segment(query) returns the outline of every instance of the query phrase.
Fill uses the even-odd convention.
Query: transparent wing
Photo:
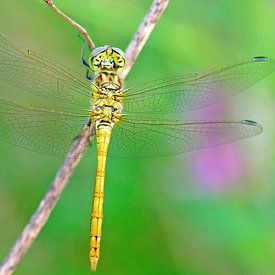
[[[0,70],[1,78],[13,85],[23,89],[32,94],[57,101],[68,102],[66,103],[81,105],[87,107],[89,106],[91,94],[89,81],[83,81],[77,77],[77,74],[64,66],[51,61],[29,50],[19,48],[12,43],[4,34],[0,33]]]
[[[239,121],[178,121],[164,120],[160,121],[154,120],[140,120],[136,119],[130,120],[125,118],[120,124],[115,126],[112,134],[108,156],[121,158],[144,157],[151,157],[177,154],[231,142],[242,139],[254,136],[262,132],[262,127],[254,121],[247,120]]]
[[[245,89],[261,79],[270,73],[275,69],[275,62],[269,58],[265,57],[253,57],[251,59],[235,64],[200,74],[188,75],[169,78],[149,82],[126,91],[124,98],[124,110],[125,114],[136,113],[146,113],[148,114],[157,113],[161,114],[166,113],[172,113],[188,111],[210,105],[216,103]]]
[[[83,127],[88,120],[88,112],[81,112],[67,109],[65,110],[55,110],[43,108],[28,107],[0,97],[0,140],[25,148],[29,150],[56,156],[65,156],[68,152],[74,140],[80,134]]]

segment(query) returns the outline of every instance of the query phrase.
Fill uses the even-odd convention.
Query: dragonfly
[[[0,97],[0,140],[37,152],[58,156],[64,156],[69,150],[74,140],[79,134],[84,126],[89,127],[96,124],[96,138],[91,141],[91,147],[97,149],[97,166],[91,217],[90,236],[90,264],[92,272],[96,270],[100,255],[100,246],[102,233],[105,170],[107,157],[130,158],[167,156],[232,142],[257,135],[262,132],[262,126],[256,122],[249,120],[229,121],[179,120],[167,118],[172,114],[185,112],[204,107],[217,103],[244,90],[269,74],[275,69],[275,63],[272,59],[263,56],[255,57],[230,65],[201,73],[182,75],[151,81],[128,89],[124,88],[120,74],[123,70],[127,61],[122,50],[108,45],[96,48],[91,53],[86,61],[82,50],[82,61],[88,67],[86,76],[80,76],[70,68],[42,56],[33,51],[19,47],[1,32],[0,47],[0,64],[1,79],[17,87],[43,99],[43,106],[35,106]]]

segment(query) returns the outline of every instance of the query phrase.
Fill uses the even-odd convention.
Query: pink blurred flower
[[[243,173],[242,157],[240,152],[238,148],[238,144],[234,143],[230,143],[201,150],[194,154],[193,163],[192,162],[193,172],[194,176],[201,187],[215,191],[231,184],[237,183],[241,177]],[[221,103],[222,104],[217,104],[210,107],[199,110],[196,111],[195,116],[200,119],[207,120],[215,120],[223,118],[225,113],[227,112],[225,105]],[[230,115],[225,116],[230,118]]]
[[[236,144],[226,144],[220,146],[209,148],[204,150],[198,151],[193,159],[193,171],[197,181],[200,185],[212,190],[216,190],[221,188],[238,182],[238,179],[242,176],[243,172],[242,160],[240,152],[239,152]]]

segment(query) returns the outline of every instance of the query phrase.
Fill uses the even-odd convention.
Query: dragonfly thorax
[[[112,71],[109,71],[105,70],[100,72],[96,75],[95,83],[99,88],[103,89],[116,90],[120,90],[122,86],[122,83],[118,75]]]
[[[99,95],[101,96],[97,100],[95,96],[94,98],[95,102],[94,102],[91,114],[92,116],[92,120],[98,124],[102,122],[108,122],[111,127],[112,125],[112,127],[120,120],[122,113],[123,108],[119,97],[114,96],[110,90],[106,96]]]
[[[104,123],[108,122],[111,127],[120,120],[122,113],[123,108],[122,105],[122,96],[123,92],[122,87],[122,83],[117,74],[109,71],[105,71],[103,72],[99,72],[97,77],[95,81],[95,87],[93,88],[92,105],[92,120],[98,124],[103,121]]]
[[[93,90],[92,102],[93,107],[92,108],[92,120],[98,124],[102,122],[105,124],[108,122],[111,127],[120,120],[122,113],[123,108],[122,105],[122,95],[123,93],[122,88],[122,84],[118,76],[114,73],[105,71],[106,72],[99,73],[96,79],[95,84],[96,84]]]

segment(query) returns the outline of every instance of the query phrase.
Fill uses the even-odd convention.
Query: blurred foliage
[[[275,78],[274,74],[245,92],[227,101],[220,116],[227,119],[250,118],[262,123],[266,132],[260,136],[231,145],[238,154],[238,163],[241,172],[229,180],[223,171],[218,171],[221,176],[215,186],[206,184],[198,178],[196,163],[203,153],[205,162],[223,161],[226,168],[230,161],[224,146],[217,147],[219,154],[213,154],[212,148],[180,156],[140,160],[108,160],[107,171],[102,252],[97,274],[273,274],[275,269],[275,221],[274,217],[275,191],[274,171],[275,149],[274,111],[275,107]],[[136,62],[127,80],[127,85],[162,77],[207,69],[236,62],[250,56],[264,55],[275,57],[274,49],[275,41],[275,1],[188,1],[172,0],[168,8]],[[96,162],[95,157],[81,162],[44,229],[17,269],[16,274],[69,274],[89,274],[89,219]],[[0,258],[4,257],[35,209],[63,160],[26,151],[0,142]],[[77,37],[77,32],[54,12],[42,1],[0,1],[1,30],[19,45],[32,49],[54,60],[70,66],[84,75],[85,71],[80,61],[81,42]],[[56,5],[88,30],[97,45],[110,44],[125,49],[149,7],[151,1],[134,0],[128,1],[87,0],[83,1],[66,1],[56,0]],[[28,100],[29,95],[1,82],[1,96]],[[206,108],[205,118],[214,111],[210,108]]]

